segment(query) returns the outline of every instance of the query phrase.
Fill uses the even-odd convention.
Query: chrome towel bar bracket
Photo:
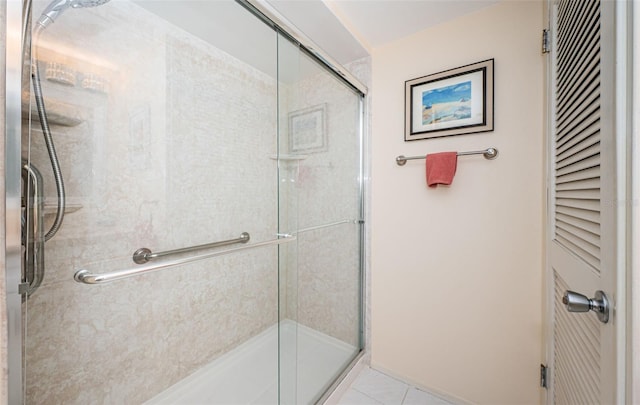
[[[475,155],[482,154],[486,160],[492,160],[498,157],[498,150],[495,148],[488,148],[488,149],[477,151],[458,152],[457,156]],[[402,166],[406,164],[407,160],[412,160],[425,159],[427,155],[418,156],[414,156],[406,157],[402,155],[396,157],[396,161],[397,165]]]
[[[194,246],[161,252],[153,253],[149,248],[141,248],[136,250],[133,254],[133,261],[138,264],[144,264],[150,261],[158,258],[180,254],[200,250],[240,243],[247,243],[250,239],[250,234],[246,232],[242,232],[239,238],[232,239]]]

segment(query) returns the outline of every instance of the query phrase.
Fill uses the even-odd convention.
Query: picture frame
[[[494,58],[483,61],[406,81],[405,86],[405,141],[417,140],[458,135],[494,131]]]
[[[326,104],[320,104],[311,107],[291,112],[288,116],[289,144],[289,150],[293,153],[313,153],[327,151],[326,128]]]

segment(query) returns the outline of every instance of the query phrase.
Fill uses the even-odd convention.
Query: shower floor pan
[[[146,404],[278,404],[278,325],[274,325],[258,335],[250,339],[149,400]],[[358,351],[356,347],[315,330],[290,320],[281,321],[281,335],[283,351],[280,356],[280,363],[282,367],[282,403],[308,404],[313,402],[316,398],[353,358]]]

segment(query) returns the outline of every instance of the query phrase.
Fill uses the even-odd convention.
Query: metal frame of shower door
[[[5,205],[5,273],[7,332],[8,404],[23,404],[23,397],[22,324],[22,298],[18,291],[21,280],[21,199],[20,195],[21,179],[21,98],[22,56],[22,24],[23,2],[19,0],[6,0],[6,69],[5,94],[6,98],[5,109]]]

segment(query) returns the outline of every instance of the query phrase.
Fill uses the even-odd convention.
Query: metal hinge
[[[550,38],[549,31],[548,29],[544,29],[542,35],[542,53],[545,54],[550,52]]]
[[[547,381],[548,383],[548,368],[546,365],[542,364],[540,366],[540,386],[543,388],[548,388]]]

